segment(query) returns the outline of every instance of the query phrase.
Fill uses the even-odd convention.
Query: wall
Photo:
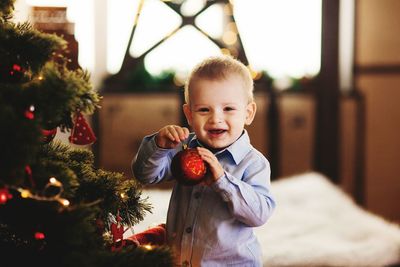
[[[400,156],[400,107],[399,103],[400,97],[400,17],[398,13],[400,9],[400,0],[357,0],[356,5],[355,72],[356,87],[360,89],[365,98],[366,109],[365,142],[365,186],[364,191],[366,207],[375,212],[393,220],[400,221],[400,207],[399,203],[400,191],[400,166],[399,162]]]

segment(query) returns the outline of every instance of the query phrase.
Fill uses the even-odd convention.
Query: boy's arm
[[[189,132],[188,128],[177,125],[166,125],[153,135],[147,136],[143,139],[136,156],[132,163],[132,170],[136,179],[145,184],[151,184],[158,183],[163,180],[171,178],[170,167],[173,156],[177,153],[177,150],[182,141],[185,141],[189,136]]]
[[[270,191],[270,167],[267,160],[258,160],[252,164],[246,169],[245,174],[242,180],[237,178],[226,172],[216,181],[211,185],[213,189],[219,193],[228,206],[235,218],[249,226],[254,227],[263,225],[271,215],[275,207],[275,201]]]
[[[135,158],[132,163],[132,169],[134,177],[139,181],[144,184],[153,184],[158,183],[164,179],[167,179],[171,177],[170,170],[170,166],[174,152],[174,149],[166,149],[158,147],[155,141],[156,133],[145,137],[142,141],[137,154]]]

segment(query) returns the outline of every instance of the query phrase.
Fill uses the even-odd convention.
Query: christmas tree
[[[0,4],[0,205],[0,266],[125,266],[172,266],[171,253],[167,247],[141,246],[136,243],[123,239],[123,231],[139,222],[151,207],[141,196],[141,189],[134,179],[126,179],[123,174],[96,169],[92,152],[85,147],[74,148],[53,138],[58,130],[70,134],[69,142],[79,145],[89,145],[97,139],[82,115],[91,115],[99,107],[100,97],[91,85],[88,73],[82,69],[70,70],[66,67],[68,60],[62,53],[67,44],[61,37],[36,31],[29,23],[16,24],[11,22],[14,0],[2,0]]]

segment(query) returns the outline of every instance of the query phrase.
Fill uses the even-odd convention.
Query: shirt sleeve
[[[165,149],[158,147],[155,141],[155,133],[144,138],[140,146],[137,154],[132,163],[132,171],[135,178],[139,181],[144,184],[153,184],[158,183],[165,179],[170,179],[171,175],[170,170],[170,166],[175,150],[173,149]]]
[[[231,212],[236,219],[251,227],[255,227],[263,225],[271,215],[275,207],[275,201],[269,189],[270,183],[270,167],[268,161],[266,160],[258,160],[249,165],[246,169],[242,177],[236,177],[225,171],[224,175],[213,184],[212,188],[220,194],[222,198],[228,205]]]

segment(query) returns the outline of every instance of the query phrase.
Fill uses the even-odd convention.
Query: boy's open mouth
[[[214,136],[217,136],[222,134],[226,132],[228,130],[220,129],[211,129],[207,131],[209,132],[208,133]]]

